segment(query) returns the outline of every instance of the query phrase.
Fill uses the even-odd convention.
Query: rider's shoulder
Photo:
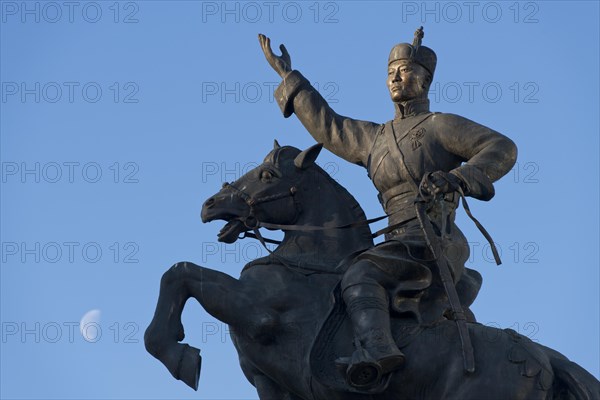
[[[462,116],[456,114],[448,113],[434,112],[431,118],[432,122],[437,124],[442,125],[449,127],[456,127],[463,126],[466,124],[475,124],[475,122],[469,119]]]

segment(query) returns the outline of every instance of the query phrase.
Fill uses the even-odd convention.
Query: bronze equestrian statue
[[[387,86],[396,110],[395,119],[384,124],[356,120],[336,114],[323,98],[298,71],[292,71],[290,57],[285,47],[281,45],[282,57],[275,56],[271,50],[269,39],[260,34],[259,39],[268,62],[284,80],[274,94],[285,117],[295,113],[310,134],[327,149],[345,160],[365,167],[379,194],[379,199],[394,229],[386,235],[386,241],[354,258],[341,282],[342,295],[354,327],[357,339],[376,367],[384,374],[401,367],[405,357],[395,344],[390,332],[389,311],[390,298],[395,312],[412,315],[420,323],[430,323],[451,312],[448,297],[436,276],[424,235],[413,202],[420,189],[432,196],[443,195],[445,199],[427,214],[438,232],[445,223],[444,239],[453,252],[448,262],[453,282],[462,297],[469,300],[462,307],[469,307],[481,286],[481,277],[476,271],[465,269],[464,264],[469,257],[469,249],[466,238],[454,223],[455,211],[458,204],[458,189],[468,196],[487,201],[494,196],[493,183],[511,170],[516,161],[517,149],[511,140],[497,132],[458,115],[430,112],[428,92],[435,70],[437,58],[433,50],[421,45],[423,34],[422,28],[416,31],[413,44],[402,43],[393,47],[389,55]],[[350,364],[348,374],[361,374]]]
[[[276,143],[262,164],[204,202],[202,221],[227,220],[217,239],[231,244],[242,234],[253,236],[265,244],[260,228],[284,230],[284,239],[270,255],[248,263],[238,278],[187,262],[177,263],[163,275],[155,317],[145,333],[146,349],[164,364],[174,377],[197,389],[200,370],[200,350],[180,342],[185,338],[180,316],[187,299],[194,296],[211,315],[230,325],[242,369],[261,399],[348,399],[352,400],[431,399],[600,399],[600,381],[557,352],[533,342],[509,329],[501,330],[478,324],[469,308],[481,287],[481,275],[463,266],[469,255],[466,239],[453,221],[460,198],[471,217],[464,196],[488,201],[494,194],[493,184],[514,166],[517,151],[514,142],[497,132],[457,115],[430,112],[427,94],[436,66],[436,54],[421,44],[423,33],[419,28],[412,44],[402,43],[392,49],[388,62],[388,87],[397,112],[394,120],[381,124],[339,116],[300,73],[292,70],[290,56],[282,44],[282,56],[273,55],[268,37],[258,35],[266,59],[284,80],[274,94],[285,117],[295,113],[319,144],[303,151]],[[377,190],[389,222],[384,243],[374,246],[366,218],[356,199],[314,163],[322,146],[349,161],[365,167]],[[488,240],[489,236],[473,217]]]

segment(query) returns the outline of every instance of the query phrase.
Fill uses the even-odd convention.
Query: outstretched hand
[[[279,47],[283,55],[279,56],[274,54],[271,48],[270,42],[270,38],[269,38],[262,34],[259,34],[258,36],[260,44],[267,60],[273,69],[283,78],[292,70],[290,54],[282,43]]]

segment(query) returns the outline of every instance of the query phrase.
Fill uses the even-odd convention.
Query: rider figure
[[[470,254],[466,238],[454,223],[459,188],[468,196],[487,201],[494,196],[493,182],[505,175],[515,164],[517,152],[515,144],[502,134],[458,115],[430,112],[428,94],[437,62],[436,54],[430,48],[420,45],[424,33],[420,27],[412,44],[402,43],[393,47],[389,55],[387,85],[396,111],[394,119],[384,124],[357,120],[339,115],[332,110],[325,100],[297,70],[292,70],[290,57],[284,46],[280,46],[283,55],[277,57],[271,50],[269,37],[258,35],[266,59],[283,80],[274,95],[285,117],[295,113],[310,134],[328,150],[348,161],[365,167],[378,192],[381,204],[389,218],[389,225],[398,226],[386,235],[385,241],[355,257],[348,267],[341,282],[342,295],[353,326],[357,343],[384,374],[400,368],[405,360],[392,335],[390,324],[390,308],[396,315],[413,318],[417,323],[432,323],[449,315],[450,306],[433,259],[412,204],[419,189],[433,196],[442,196],[442,201],[435,203],[428,215],[438,234],[443,234],[446,249],[445,256],[465,312],[474,319],[468,308],[475,298],[481,285],[481,277],[477,272],[463,267]],[[352,370],[352,358],[348,358],[348,375]]]

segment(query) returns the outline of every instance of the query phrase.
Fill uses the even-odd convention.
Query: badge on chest
[[[426,130],[424,127],[420,127],[409,132],[409,138],[411,143],[411,147],[413,151],[420,147],[422,144],[421,139],[425,136]]]

